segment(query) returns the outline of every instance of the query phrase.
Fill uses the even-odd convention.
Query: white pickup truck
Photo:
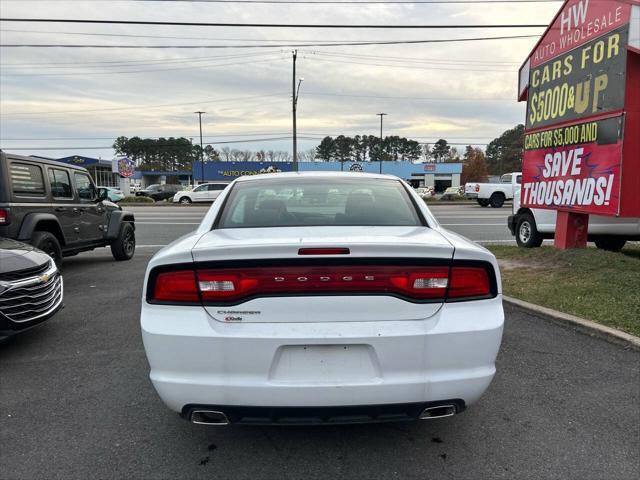
[[[521,173],[513,173],[512,182],[514,194],[513,199],[512,214],[508,218],[508,228],[515,237],[518,246],[528,248],[540,247],[544,239],[550,239],[554,237],[557,211],[546,209],[536,209],[521,207],[520,194]],[[625,218],[606,216],[590,215],[588,225],[588,240],[593,241],[598,248],[613,251],[620,251],[628,240],[640,240],[640,218]]]
[[[465,183],[465,197],[471,199],[476,199],[480,206],[485,207],[490,205],[494,208],[501,208],[505,201],[513,198],[513,189],[512,180],[519,185],[521,174],[518,172],[501,175],[500,183]],[[513,177],[520,176],[516,179]]]

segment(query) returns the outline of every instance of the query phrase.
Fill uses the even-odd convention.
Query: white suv
[[[557,214],[556,210],[546,209],[540,209],[521,207],[521,193],[520,182],[521,172],[513,173],[513,187],[514,191],[512,211],[513,214],[508,217],[507,224],[510,231],[515,237],[518,246],[526,248],[535,248],[541,246],[544,239],[554,239]],[[588,241],[593,241],[598,248],[613,251],[618,251],[622,249],[627,241],[640,240],[640,218],[625,218],[610,216],[589,215],[588,228]],[[516,175],[518,179],[516,184]]]
[[[191,190],[178,191],[173,198],[173,202],[176,203],[189,204],[193,202],[213,202],[227,186],[227,183],[205,183],[197,186]]]
[[[486,249],[442,228],[413,189],[396,177],[361,173],[307,172],[259,175],[237,179],[217,198],[197,230],[157,252],[147,267],[141,311],[141,328],[153,385],[166,405],[194,423],[218,425],[227,423],[280,424],[356,423],[438,418],[458,414],[480,397],[492,381],[504,323],[500,275],[495,257]]]

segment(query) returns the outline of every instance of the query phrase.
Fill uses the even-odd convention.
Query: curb
[[[572,315],[544,307],[508,296],[503,296],[504,302],[516,308],[546,319],[573,327],[587,334],[602,338],[612,343],[620,344],[633,349],[640,351],[640,337],[635,336],[619,330],[599,324],[595,322]]]

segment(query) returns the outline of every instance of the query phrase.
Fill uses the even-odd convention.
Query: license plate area
[[[333,345],[288,345],[279,347],[274,357],[269,376],[270,382],[280,384],[315,385],[367,384],[378,383],[382,380],[379,365],[373,347],[365,344],[335,344]]]

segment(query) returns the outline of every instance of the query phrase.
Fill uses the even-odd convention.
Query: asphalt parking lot
[[[504,340],[498,360],[496,379],[479,403],[453,418],[411,423],[350,426],[304,427],[211,427],[191,425],[163,406],[151,386],[138,323],[142,282],[146,264],[159,246],[193,229],[205,210],[197,207],[136,208],[139,249],[131,262],[115,263],[107,248],[64,260],[65,309],[46,324],[0,345],[0,478],[22,478],[252,478],[423,478],[636,479],[640,476],[640,353],[508,308]],[[495,210],[455,206],[437,214],[442,223],[487,223],[487,227],[449,225],[452,229],[478,240],[497,232],[501,218],[481,218],[477,211],[506,216],[509,209]]]

